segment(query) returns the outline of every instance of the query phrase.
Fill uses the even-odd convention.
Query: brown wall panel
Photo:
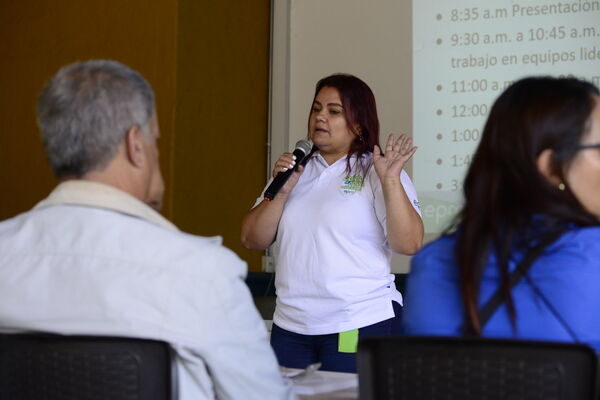
[[[0,1],[0,182],[3,189],[0,198],[0,220],[28,209],[48,194],[56,183],[46,162],[35,121],[35,100],[44,83],[62,66],[75,61],[93,58],[105,58],[118,60],[138,70],[150,81],[156,91],[158,112],[162,131],[161,142],[163,172],[167,177],[172,175],[170,155],[174,119],[177,16],[177,0],[119,0],[85,1],[66,0],[56,1],[33,0],[26,2]],[[167,197],[165,215],[169,216],[171,205]]]
[[[118,60],[141,72],[155,89],[161,134],[159,142],[162,168],[167,187],[164,214],[183,230],[200,235],[223,235],[225,244],[247,260],[251,269],[259,271],[261,253],[245,251],[238,240],[241,218],[253,202],[264,182],[267,132],[269,47],[269,0],[251,2],[182,0],[117,0],[87,1],[63,0],[59,2],[33,0],[26,3],[0,1],[0,182],[3,194],[0,198],[0,220],[27,210],[46,195],[57,184],[46,162],[35,121],[35,100],[45,81],[63,65],[79,60],[105,58]]]
[[[270,11],[268,0],[246,2],[230,0],[215,2],[200,2],[192,0],[180,0],[177,74],[178,80],[176,124],[177,130],[174,149],[174,222],[183,230],[203,235],[222,235],[225,244],[247,261],[251,270],[260,270],[260,252],[253,252],[243,249],[239,240],[241,219],[253,203],[264,183],[267,133],[268,100],[269,24]]]

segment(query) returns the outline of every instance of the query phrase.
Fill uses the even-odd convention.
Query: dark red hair
[[[350,159],[352,155],[356,154],[358,161],[365,154],[373,151],[375,145],[379,145],[379,123],[377,113],[375,98],[372,91],[366,83],[353,75],[338,73],[323,78],[317,82],[313,100],[313,104],[320,90],[326,87],[334,88],[338,91],[344,111],[344,115],[347,125],[356,136],[349,149],[347,160],[347,174],[351,171]]]

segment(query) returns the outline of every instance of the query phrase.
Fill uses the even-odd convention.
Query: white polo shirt
[[[391,251],[386,240],[386,209],[380,181],[373,167],[369,168],[365,178],[354,169],[348,178],[346,171],[346,156],[329,166],[320,154],[315,154],[308,162],[299,181],[288,197],[279,223],[276,242],[279,248],[276,278],[277,305],[274,316],[274,323],[286,330],[302,334],[311,335],[337,333],[370,325],[394,317],[392,300],[402,303],[401,294],[396,290],[390,268]],[[401,182],[414,208],[420,213],[415,189],[407,174],[402,170]],[[366,166],[371,164],[372,156],[368,154],[363,160]]]

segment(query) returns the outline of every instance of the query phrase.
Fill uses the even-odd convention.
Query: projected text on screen
[[[493,2],[469,1],[421,0],[413,2],[413,135],[415,143],[420,148],[413,161],[413,179],[418,192],[427,233],[437,233],[445,228],[461,206],[462,181],[482,132],[483,125],[494,99],[515,79],[532,75],[572,75],[600,85],[600,1],[526,1],[497,0]]]

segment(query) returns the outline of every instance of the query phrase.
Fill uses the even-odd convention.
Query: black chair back
[[[432,400],[440,399],[451,400],[559,400],[598,399],[598,358],[593,349],[584,345],[562,343],[473,338],[417,337],[380,337],[361,340],[358,347],[359,392],[361,400],[419,400],[423,399]]]
[[[106,400],[177,400],[177,389],[175,367],[171,347],[166,343],[161,341],[127,338],[33,334],[0,334],[0,399],[21,400]]]

